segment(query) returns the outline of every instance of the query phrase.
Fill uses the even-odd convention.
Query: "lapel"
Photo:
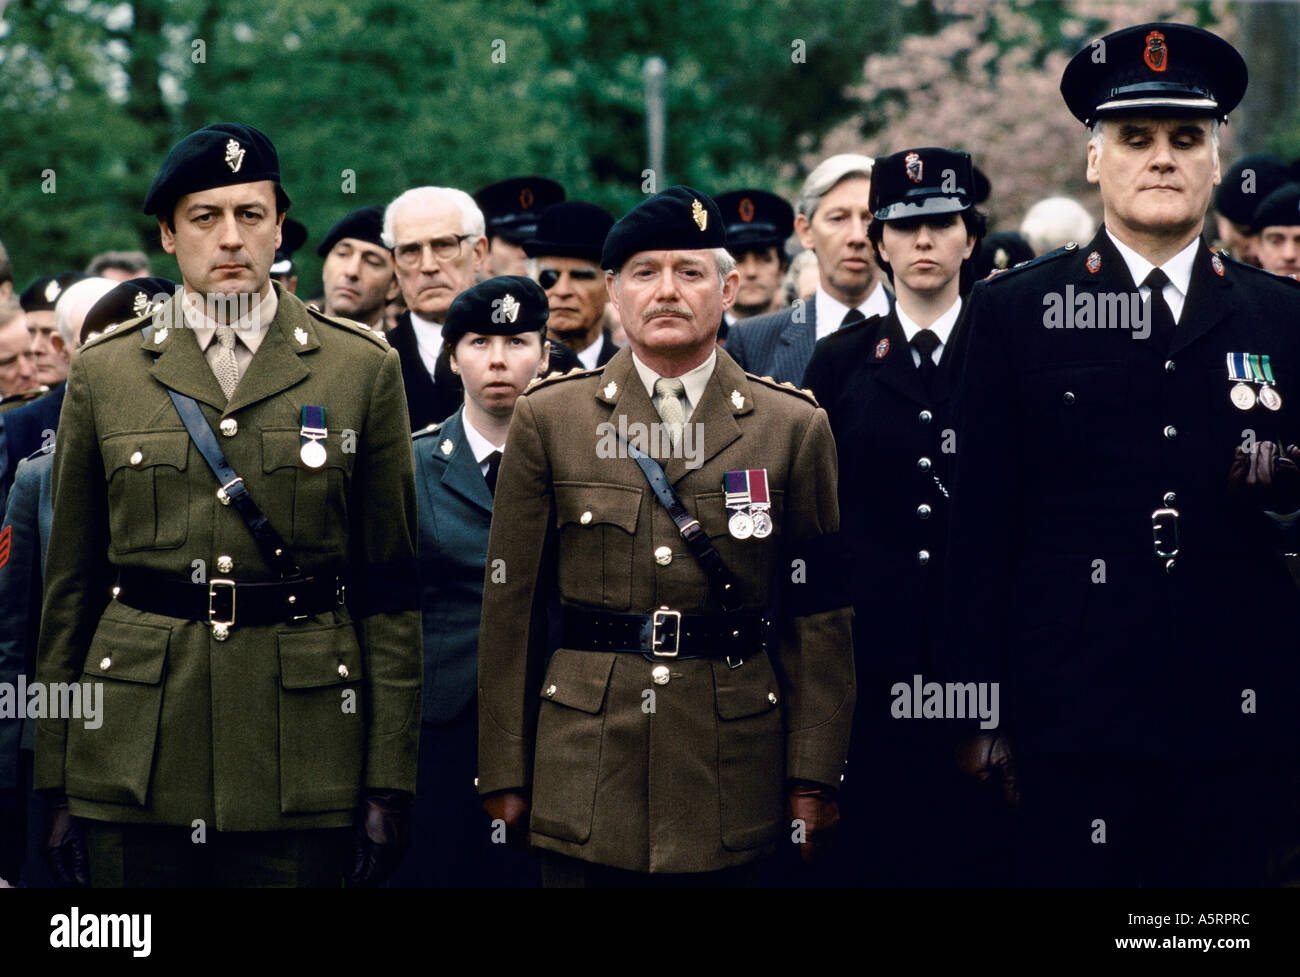
[[[438,435],[426,440],[433,443],[429,449],[436,464],[441,465],[442,471],[440,482],[443,488],[490,514],[493,507],[493,499],[479,464],[465,434],[462,408],[454,413],[444,422]],[[451,441],[455,447],[449,456],[441,449],[445,441]]]
[[[874,358],[876,349],[881,339],[888,339],[888,351],[883,358],[874,361],[878,364],[878,377],[881,383],[891,388],[901,395],[923,406],[931,404],[920,382],[919,370],[913,360],[911,348],[895,312],[892,308],[889,315],[881,318],[881,325],[870,355]]]
[[[402,363],[402,370],[408,401],[414,400],[426,405],[432,401],[434,381],[425,367],[419,351],[414,329],[408,311],[399,315],[397,325],[387,335],[391,346],[398,350]]]
[[[188,328],[180,306],[181,294],[179,290],[155,314],[150,328],[145,329],[139,348],[155,358],[150,369],[151,374],[162,385],[211,406],[219,413],[226,411],[227,402],[211,368],[200,349],[192,329]]]
[[[804,302],[802,308],[806,313],[804,322],[795,321],[795,307],[786,310],[786,319],[777,338],[777,346],[771,361],[772,376],[779,379],[790,379],[794,373],[793,382],[801,381],[804,367],[811,358],[816,336],[816,298]]]
[[[1229,316],[1232,310],[1229,291],[1231,284],[1228,278],[1215,272],[1212,265],[1214,252],[1208,246],[1198,247],[1183,311],[1175,330],[1173,342],[1170,349],[1170,356],[1175,355],[1204,335]]]

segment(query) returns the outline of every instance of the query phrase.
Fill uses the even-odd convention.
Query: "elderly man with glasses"
[[[483,214],[470,196],[459,189],[427,186],[409,189],[388,204],[384,214],[382,240],[393,252],[397,278],[408,311],[402,313],[387,338],[400,355],[411,430],[418,430],[446,418],[460,406],[464,391],[443,353],[442,326],[454,298],[475,284],[479,271],[484,268],[488,252]]]

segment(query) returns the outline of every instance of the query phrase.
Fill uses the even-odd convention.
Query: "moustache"
[[[661,316],[678,316],[689,320],[694,317],[689,310],[681,309],[674,307],[658,307],[650,309],[644,314],[643,319],[645,321]]]

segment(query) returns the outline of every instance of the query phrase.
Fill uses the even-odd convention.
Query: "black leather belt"
[[[303,577],[296,580],[260,583],[244,583],[225,578],[214,578],[205,583],[195,583],[151,571],[121,567],[115,592],[116,599],[135,609],[171,617],[205,622],[213,627],[214,637],[223,640],[235,625],[262,625],[291,622],[335,609],[345,602],[345,589],[341,577]]]
[[[564,607],[564,647],[579,650],[638,653],[662,659],[696,657],[723,658],[738,663],[746,655],[765,650],[770,622],[757,612],[738,612],[719,614],[685,614],[665,607],[647,614],[623,614],[570,607]]]

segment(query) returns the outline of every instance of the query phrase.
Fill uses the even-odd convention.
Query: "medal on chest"
[[[775,527],[770,512],[771,507],[766,468],[725,472],[724,479],[725,505],[732,513],[728,521],[728,530],[734,538],[743,540],[752,537],[761,539],[771,535]]]
[[[1282,399],[1276,388],[1270,358],[1268,354],[1228,353],[1226,357],[1228,378],[1232,385],[1229,392],[1230,401],[1238,410],[1249,411],[1258,403],[1270,411],[1278,411],[1282,405]]]
[[[301,412],[300,445],[300,460],[309,468],[318,469],[324,465],[327,459],[327,453],[323,442],[328,434],[324,418],[324,408],[320,406],[304,405]]]

